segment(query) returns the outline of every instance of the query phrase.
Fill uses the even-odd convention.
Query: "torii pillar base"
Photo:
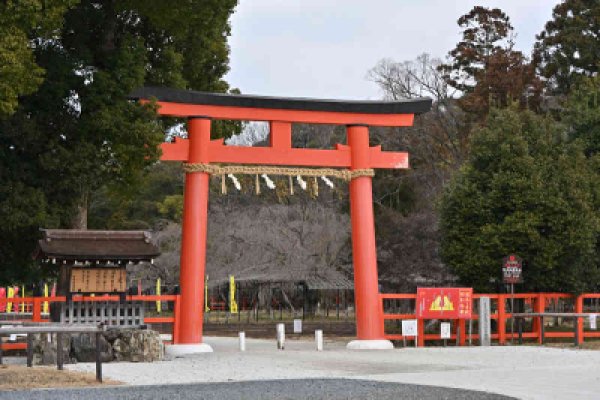
[[[165,354],[169,356],[176,357],[180,357],[188,355],[196,354],[201,353],[212,353],[213,351],[212,347],[204,342],[199,344],[177,344],[166,346],[165,350]]]
[[[382,339],[384,340],[353,340],[347,344],[347,350],[388,350],[395,349],[391,341]]]

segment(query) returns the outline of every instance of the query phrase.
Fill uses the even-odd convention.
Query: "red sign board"
[[[472,311],[472,288],[417,288],[417,295],[416,312],[417,318],[428,319],[470,319]]]
[[[503,282],[511,284],[518,283],[522,282],[522,259],[514,254],[511,254],[503,259],[502,271],[503,277]]]

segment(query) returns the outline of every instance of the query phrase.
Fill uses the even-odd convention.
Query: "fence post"
[[[479,298],[479,317],[478,321],[479,331],[479,342],[480,346],[490,346],[491,344],[490,333],[491,335],[490,306],[490,297],[483,296]]]
[[[180,311],[181,303],[180,299],[181,295],[176,295],[174,311],[173,332],[172,343],[174,344],[178,344],[179,342],[179,331]]]
[[[381,313],[378,315],[381,315],[381,326],[382,324],[381,330],[384,334],[385,336],[385,317],[384,319],[385,314],[384,303],[384,299],[382,295],[380,294],[379,293],[379,298]]]
[[[498,304],[497,308],[498,312],[497,327],[499,344],[504,345],[506,341],[506,316],[505,299],[505,295],[498,295]]]
[[[424,347],[425,345],[424,330],[424,320],[422,319],[417,319],[417,335],[416,342],[418,343],[418,347]]]
[[[42,321],[41,314],[41,303],[40,298],[36,297],[33,298],[32,321],[35,322],[40,322]]]
[[[459,344],[460,346],[464,346],[466,342],[466,320],[464,319],[459,319],[458,324],[461,334],[459,338]]]
[[[583,327],[584,319],[582,318],[575,318],[575,325],[576,327],[579,344],[584,342],[584,331]],[[583,295],[578,295],[575,300],[575,313],[583,313]]]
[[[543,333],[543,329],[542,324],[543,326],[544,321],[543,317],[539,317],[533,319],[535,327],[533,330],[537,332],[538,338],[538,344],[544,344]],[[537,295],[535,306],[535,313],[545,313],[545,296],[542,292]]]
[[[27,367],[32,367],[33,363],[33,334],[29,333],[27,333],[27,351],[26,349],[27,357]]]

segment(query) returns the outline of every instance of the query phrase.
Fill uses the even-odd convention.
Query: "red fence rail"
[[[533,312],[544,312],[551,303],[560,300],[572,302],[572,311],[576,313],[584,313],[584,303],[586,299],[600,299],[600,293],[589,293],[576,296],[562,293],[520,293],[514,295],[513,299],[523,299]],[[475,304],[480,297],[486,296],[490,298],[492,308],[491,319],[496,321],[495,328],[491,335],[492,340],[496,341],[501,345],[512,339],[517,339],[518,335],[507,330],[507,325],[513,314],[507,311],[507,304],[511,298],[511,294],[473,294],[473,300]],[[13,321],[49,322],[49,315],[42,313],[43,304],[62,303],[66,302],[66,297],[61,296],[53,297],[26,297],[0,298],[0,309],[8,303],[12,303],[15,310],[20,310],[20,304],[24,302],[31,313],[12,313],[16,316],[23,316]],[[177,343],[179,338],[178,319],[180,312],[180,295],[135,295],[126,297],[126,301],[151,302],[161,301],[166,302],[173,302],[173,316],[148,316],[144,317],[144,323],[151,324],[163,323],[172,325],[172,342]],[[416,294],[379,294],[380,304],[383,310],[383,316],[381,322],[385,330],[387,321],[399,321],[405,319],[416,319],[413,304],[411,313],[386,312],[385,300],[408,301],[416,302]],[[424,346],[427,341],[440,341],[440,333],[425,333],[425,320],[418,319],[418,346]],[[531,330],[522,333],[524,339],[534,339],[541,343],[541,318],[532,318]],[[465,345],[467,338],[465,320],[455,320],[451,340],[456,340],[458,327],[461,333],[459,337],[459,345]],[[74,296],[72,302],[80,301],[91,302],[120,301],[119,296]],[[584,330],[584,323],[583,319],[577,319],[577,327],[580,340],[587,338],[600,338],[600,331]],[[544,336],[548,338],[574,338],[574,331],[562,332],[545,331]],[[25,343],[2,343],[2,350],[25,349]],[[390,340],[414,340],[414,338],[405,338],[399,333],[386,333],[385,337]],[[474,306],[472,320],[477,321],[479,316],[475,311],[479,308]],[[480,336],[476,333],[471,333],[471,340],[478,340]]]
[[[547,307],[553,302],[560,300],[572,302],[572,312],[577,313],[584,313],[584,299],[600,299],[600,293],[589,293],[576,296],[562,293],[519,293],[514,295],[506,294],[473,294],[473,300],[475,304],[480,297],[489,297],[492,307],[491,319],[495,321],[495,331],[491,335],[491,339],[496,341],[500,344],[504,344],[509,340],[516,339],[519,334],[507,331],[507,323],[512,317],[512,313],[507,311],[507,302],[511,299],[523,299],[531,308],[533,312],[541,313],[546,311]],[[416,294],[380,294],[380,300],[383,311],[383,317],[381,321],[385,331],[387,321],[410,319],[417,319],[414,309],[409,313],[402,313],[386,312],[385,301],[389,300],[412,301],[416,302]],[[418,329],[417,342],[418,346],[424,346],[426,341],[441,340],[440,333],[425,333],[425,320],[419,318],[417,322]],[[526,339],[534,339],[542,343],[542,317],[532,318],[531,330],[523,332],[522,337]],[[457,330],[461,332],[458,339],[459,345],[464,345],[467,339],[466,330],[467,320],[453,320],[454,328],[450,340],[456,340]],[[582,341],[586,338],[600,338],[600,332],[584,330],[584,323],[583,319],[577,319],[577,329],[579,337]],[[553,332],[545,331],[544,338],[574,338],[576,332]],[[390,340],[415,340],[414,336],[405,338],[402,334],[392,333],[386,333],[385,337]],[[479,316],[475,311],[479,308],[474,306],[472,320],[477,321]],[[469,337],[473,340],[479,340],[478,333],[471,333]]]
[[[65,296],[56,296],[54,297],[24,297],[0,298],[0,310],[8,303],[12,303],[16,310],[20,310],[20,303],[26,303],[32,312],[26,313],[15,312],[11,314],[17,318],[5,322],[37,322],[39,323],[50,322],[48,314],[42,313],[44,303],[48,302],[49,308],[52,303],[64,303],[67,301]],[[178,316],[180,312],[180,295],[127,295],[125,301],[142,302],[173,302],[173,316],[148,316],[144,317],[144,324],[155,324],[159,323],[172,324],[172,342],[177,344],[179,336],[179,331],[177,321]],[[103,296],[73,296],[72,302],[119,302],[121,297],[112,295],[105,295]],[[22,350],[26,349],[26,343],[1,343],[2,350]]]

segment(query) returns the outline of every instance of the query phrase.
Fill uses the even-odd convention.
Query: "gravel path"
[[[50,400],[71,400],[130,399],[187,399],[272,400],[295,399],[301,400],[312,399],[365,399],[390,400],[403,399],[428,400],[447,399],[466,400],[475,399],[479,400],[512,399],[505,396],[481,392],[426,386],[355,380],[333,379],[305,379],[301,380],[282,380],[176,385],[144,386],[133,386],[114,388],[79,389],[42,390],[23,392],[10,392],[0,393],[0,399],[12,400],[23,399]]]
[[[323,352],[316,352],[311,340],[286,340],[285,351],[277,351],[274,340],[247,339],[247,352],[238,351],[237,338],[205,337],[206,342],[213,346],[215,352],[151,363],[108,363],[103,366],[105,377],[132,385],[211,383],[290,379],[351,379],[402,384],[427,385],[496,393],[528,400],[567,399],[600,399],[600,351],[546,348],[534,346],[451,347],[408,348],[385,351],[350,351],[345,348],[345,342],[327,341]],[[72,370],[94,372],[94,364],[83,363],[65,366]]]

